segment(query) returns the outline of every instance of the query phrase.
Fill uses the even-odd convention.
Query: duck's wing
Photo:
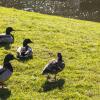
[[[0,39],[6,35],[4,34],[0,34]]]
[[[25,47],[19,47],[17,50],[17,52],[21,54],[23,52],[25,52]]]
[[[0,68],[0,76],[5,70],[1,65]]]
[[[21,48],[23,47],[18,47],[17,50],[18,53],[21,52]]]
[[[55,60],[53,60],[49,62],[44,68],[42,74],[53,73],[55,73],[56,72],[58,68],[57,67],[57,61]]]
[[[16,53],[17,51],[17,56],[18,58],[21,54],[21,47],[18,47]]]
[[[13,37],[11,35],[7,35],[1,34],[0,37],[0,43],[12,43],[13,41]]]
[[[1,44],[4,40],[5,35],[4,34],[0,34],[0,42]]]

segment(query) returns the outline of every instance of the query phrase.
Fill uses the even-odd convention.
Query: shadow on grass
[[[52,82],[50,82],[46,81],[42,86],[42,92],[48,92],[48,91],[56,89],[56,88],[61,89],[62,89],[65,82],[65,80],[63,79],[59,79],[59,80]],[[41,92],[41,91],[40,90],[40,92]]]
[[[11,48],[10,44],[0,44],[0,48],[3,47],[5,48],[3,49],[9,50]]]
[[[9,98],[11,94],[11,91],[9,89],[1,88],[0,89],[0,100],[7,100],[7,98]]]

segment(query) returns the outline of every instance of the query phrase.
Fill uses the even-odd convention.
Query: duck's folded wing
[[[57,64],[56,60],[54,60],[50,62],[44,67],[43,72],[44,73],[51,73],[56,71],[57,69],[56,70],[57,66],[56,68]]]
[[[0,34],[0,39],[6,35],[4,34]]]
[[[17,52],[18,53],[22,54],[20,53],[25,52],[25,48],[23,47],[18,47]]]
[[[0,75],[6,70],[4,68],[0,68]]]
[[[3,40],[4,42],[4,37],[5,35],[4,34],[0,34],[0,42],[1,44]]]
[[[21,48],[23,47],[18,47],[17,50],[18,53],[21,52]]]
[[[3,35],[5,34],[2,35],[1,33],[0,38],[0,43],[4,43],[8,42],[9,43],[13,42],[13,40],[12,36],[8,35]]]
[[[3,38],[9,38],[14,37],[12,35],[0,34],[0,39]]]

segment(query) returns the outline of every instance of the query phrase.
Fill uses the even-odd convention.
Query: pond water
[[[13,7],[19,9],[30,11],[44,13],[49,14],[62,16],[67,17],[82,19],[87,20],[100,21],[100,0],[0,0],[0,5],[6,7]]]

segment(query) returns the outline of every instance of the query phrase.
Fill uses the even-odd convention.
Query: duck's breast
[[[31,56],[33,52],[32,53],[32,48],[30,46],[26,52],[27,55],[30,56]]]
[[[12,73],[11,71],[7,69],[8,70],[4,70],[6,71],[0,75],[0,82],[4,82],[5,81],[9,78],[11,78],[9,77],[13,74]]]

